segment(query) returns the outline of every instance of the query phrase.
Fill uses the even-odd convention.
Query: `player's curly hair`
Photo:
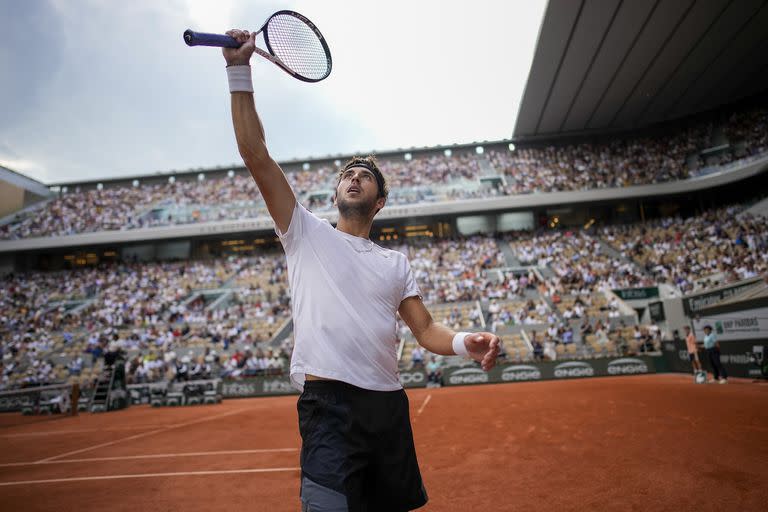
[[[379,168],[375,157],[371,155],[364,157],[355,156],[351,158],[340,170],[338,174],[337,188],[344,172],[351,167],[365,167],[374,174],[378,185],[378,197],[382,197],[386,199],[388,197],[389,189],[388,181],[381,172]]]

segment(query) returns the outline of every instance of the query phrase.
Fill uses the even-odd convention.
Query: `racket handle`
[[[183,35],[185,43],[189,46],[205,46],[218,47],[237,48],[241,46],[235,39],[227,35],[194,32],[190,29],[185,31]]]

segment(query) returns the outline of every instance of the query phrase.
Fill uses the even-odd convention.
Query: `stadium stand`
[[[768,232],[765,218],[750,215],[738,216],[742,209],[739,205],[713,210],[687,219],[677,218],[665,218],[655,222],[638,225],[603,228],[603,237],[626,257],[631,258],[658,282],[671,282],[684,293],[758,276],[768,271]]]
[[[641,137],[613,137],[607,140],[554,145],[528,145],[510,149],[508,143],[498,144],[482,154],[446,152],[442,155],[413,156],[407,152],[408,160],[385,156],[381,160],[382,171],[391,179],[392,191],[388,204],[397,205],[563,191],[616,188],[681,180],[717,171],[721,165],[762,154],[768,149],[765,132],[768,124],[768,108],[754,107],[734,112],[722,122],[703,121],[670,134]],[[203,173],[177,178],[172,176],[164,183],[141,184],[137,179],[130,185],[97,185],[89,189],[63,187],[56,198],[42,203],[37,207],[9,217],[0,222],[0,239],[14,239],[163,226],[262,217],[267,210],[249,174],[232,172],[225,176],[207,179]],[[322,165],[316,169],[304,169],[287,172],[289,180],[303,205],[318,211],[331,210],[336,173],[330,166]],[[721,148],[702,157],[702,151],[714,147]]]
[[[641,326],[612,290],[668,283],[683,293],[757,275],[768,271],[768,225],[764,217],[739,216],[742,207],[732,206],[684,219],[672,216],[641,225],[619,225],[594,229],[457,237],[440,240],[428,238],[391,241],[388,245],[407,254],[433,318],[457,330],[491,330],[505,338],[505,357],[515,360],[576,358],[659,349],[660,333],[650,325]],[[229,256],[200,261],[119,263],[66,271],[11,274],[4,278],[0,308],[3,360],[2,389],[77,381],[85,386],[101,373],[103,355],[112,344],[125,352],[128,383],[145,383],[176,378],[179,365],[188,365],[185,373],[232,378],[285,369],[290,353],[290,339],[273,340],[273,336],[291,315],[284,257],[279,250],[266,249],[253,256]],[[408,368],[415,341],[406,327],[401,326],[403,366]],[[523,267],[510,271],[501,248],[506,243]]]
[[[576,220],[564,228],[555,216],[497,233],[493,225],[474,235],[460,235],[460,229],[433,229],[431,220],[417,230],[381,232],[379,243],[406,254],[432,317],[456,330],[489,330],[505,339],[504,357],[517,361],[595,357],[658,350],[662,335],[652,322],[641,324],[637,312],[612,291],[665,285],[679,296],[764,274],[768,269],[768,231],[764,203],[721,206],[710,207],[651,218],[623,217]],[[0,308],[2,390],[56,383],[93,383],[104,369],[104,354],[113,349],[123,351],[128,384],[204,378],[232,378],[284,372],[291,353],[290,297],[285,260],[272,235],[252,241],[214,241],[204,251],[183,253],[174,260],[132,256],[99,261],[69,254],[63,270],[14,272],[4,276]],[[458,200],[625,187],[690,179],[728,170],[727,165],[764,155],[768,149],[768,108],[754,105],[664,127],[655,132],[512,144],[508,141],[476,146],[384,154],[379,161],[391,184],[390,205],[413,205]],[[217,171],[58,187],[56,195],[0,220],[0,241],[52,237],[264,217],[267,212],[253,180],[244,170]],[[301,203],[317,212],[332,211],[338,161],[288,166],[287,176]],[[398,327],[402,368],[411,367],[416,342],[402,321]],[[423,365],[433,355],[415,353]]]

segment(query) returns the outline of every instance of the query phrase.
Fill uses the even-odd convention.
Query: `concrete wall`
[[[0,182],[0,218],[10,214],[23,208],[25,193],[24,189],[20,188],[8,183]]]

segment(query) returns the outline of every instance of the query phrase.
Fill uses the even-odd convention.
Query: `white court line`
[[[428,394],[423,403],[417,412],[417,416],[419,416],[422,412],[430,400],[432,395],[430,394]]]
[[[218,415],[173,425],[166,427],[146,432],[104,443],[81,449],[72,451],[37,461],[38,464],[45,463],[71,455],[85,452],[119,443],[119,442],[137,439],[158,433],[164,432],[173,429],[191,425],[237,414],[245,411],[248,409],[239,409],[241,410],[232,411]]]
[[[126,479],[183,476],[198,476],[213,475],[236,474],[255,473],[288,472],[299,471],[300,467],[288,467],[284,468],[272,468],[252,469],[230,470],[200,471],[179,472],[165,473],[153,473],[99,476],[63,478],[53,479],[0,482],[0,486],[26,485],[33,484],[55,483],[81,481],[107,480],[114,479]]]
[[[146,425],[144,426],[133,426],[113,427],[97,429],[96,428],[88,429],[79,429],[35,432],[27,432],[7,434],[0,434],[0,438],[32,437],[45,436],[64,435],[80,433],[101,432],[127,430],[136,430],[162,427],[168,425]]]
[[[276,448],[272,449],[227,450],[223,451],[196,452],[161,454],[135,455],[76,459],[54,460],[42,462],[38,461],[30,462],[0,463],[0,467],[10,467],[40,465],[71,463],[112,461],[143,459],[168,458],[198,456],[227,455],[265,453],[296,452],[299,448]]]

